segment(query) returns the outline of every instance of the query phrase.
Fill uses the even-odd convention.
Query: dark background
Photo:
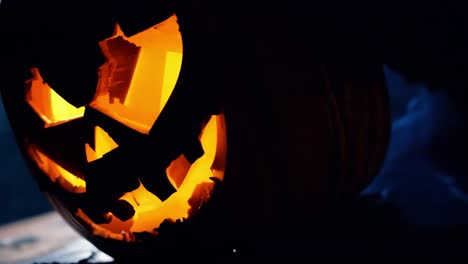
[[[0,195],[0,224],[8,223],[16,220],[35,215],[52,210],[52,209],[45,197],[40,191],[29,171],[17,145],[1,100],[0,101],[0,184],[1,188]]]

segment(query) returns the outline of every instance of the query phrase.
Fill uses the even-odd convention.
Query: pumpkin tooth
[[[137,189],[140,183],[132,168],[132,166],[126,162],[125,155],[123,155],[118,151],[111,151],[99,159],[89,163],[84,168],[88,191],[93,192],[94,189],[98,192],[105,190],[106,193],[113,194],[131,191]]]
[[[107,213],[104,213],[100,211],[88,210],[83,209],[83,210],[86,214],[94,223],[99,224],[107,224],[111,223],[112,219],[113,218],[111,214]]]
[[[196,140],[190,140],[187,144],[183,152],[183,154],[188,161],[192,164],[199,158],[203,156],[204,155],[204,151],[203,147],[198,139],[194,139]]]
[[[191,167],[191,163],[186,159],[185,155],[181,155],[173,161],[172,160],[171,164],[167,167],[166,172],[171,182],[176,188],[180,188],[181,185],[185,179]]]
[[[124,200],[120,199],[113,203],[110,207],[110,212],[115,216],[121,220],[126,221],[132,218],[135,214],[135,210],[131,204]]]
[[[153,194],[163,201],[164,201],[177,191],[174,187],[170,182],[165,171],[163,171],[156,174],[157,175],[150,173],[139,175],[141,182],[146,189]]]
[[[85,196],[84,197],[84,201],[82,201],[81,208],[83,211],[94,223],[99,224],[109,224],[112,220],[112,215],[103,208],[107,208],[108,203],[104,202],[103,200],[91,198],[95,196],[91,196],[87,195]]]

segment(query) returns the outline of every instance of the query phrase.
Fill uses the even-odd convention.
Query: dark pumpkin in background
[[[320,225],[331,210],[350,200],[355,199],[377,173],[385,155],[389,134],[389,112],[382,64],[363,64],[344,58],[344,62],[320,63],[323,58],[319,48],[301,40],[285,15],[275,8],[222,8],[209,1],[188,1],[176,3],[168,1],[154,4],[137,3],[129,7],[116,2],[109,15],[103,7],[79,5],[88,15],[88,21],[53,10],[54,3],[34,4],[25,20],[39,23],[32,28],[25,21],[11,17],[11,56],[7,56],[9,67],[1,85],[2,98],[19,145],[41,189],[68,223],[97,247],[117,259],[168,254],[177,258],[210,256],[208,252],[230,254],[298,252],[308,250],[308,245],[323,236]],[[69,25],[66,31],[53,29],[55,23]],[[42,21],[37,17],[48,17],[37,10],[42,10],[53,17]],[[9,2],[12,11],[16,6]]]

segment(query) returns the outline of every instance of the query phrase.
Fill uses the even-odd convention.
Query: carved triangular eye
[[[29,104],[43,121],[45,127],[49,127],[54,126],[79,118],[83,116],[85,111],[84,107],[77,108],[65,100],[48,85],[42,78],[41,74],[37,68],[32,68],[31,70],[32,78],[26,81],[25,85],[26,91],[26,99]]]
[[[176,17],[172,15],[169,19],[151,28],[127,38],[117,25],[114,36],[100,42],[100,47],[108,61],[99,68],[99,81],[94,100],[91,102],[90,106],[131,128],[143,134],[148,134],[150,129],[161,112],[173,91],[180,73],[182,62],[182,39]]]

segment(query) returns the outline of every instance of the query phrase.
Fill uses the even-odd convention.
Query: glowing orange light
[[[217,134],[221,124],[224,122],[223,115],[212,117],[206,126],[201,137],[201,143],[206,154],[200,158],[189,168],[183,181],[180,185],[177,192],[163,202],[157,197],[145,189],[141,184],[136,190],[127,193],[120,198],[129,202],[135,208],[135,216],[126,222],[121,221],[114,216],[109,224],[99,224],[101,228],[118,233],[123,232],[153,232],[165,219],[178,220],[183,220],[189,217],[189,211],[191,207],[188,200],[193,199],[195,189],[199,184],[206,183],[212,183],[211,177],[213,176],[212,166],[216,155],[224,155],[224,152],[219,152],[219,143]],[[96,150],[98,145],[105,144],[109,139],[102,141],[95,140]],[[197,199],[208,200],[210,192],[201,193],[207,197],[197,197]],[[171,179],[170,166],[167,170],[169,179]],[[223,174],[218,174],[219,179],[223,180]],[[96,136],[96,139],[101,138]]]
[[[165,21],[129,38],[125,37],[117,24],[114,36],[100,42],[101,48],[108,61],[99,69],[99,81],[93,101],[88,107],[92,107],[123,124],[144,134],[148,132],[169,99],[176,84],[182,63],[182,39],[178,28],[177,19],[175,15]],[[164,201],[148,191],[142,184],[136,189],[119,197],[134,206],[135,214],[130,220],[123,221],[113,216],[111,222],[106,224],[96,224],[79,208],[74,215],[89,227],[94,235],[120,240],[133,241],[135,232],[148,232],[156,234],[154,230],[165,220],[179,220],[184,221],[205,202],[209,199],[214,185],[212,177],[223,180],[224,174],[226,149],[224,115],[213,115],[203,130],[199,139],[205,153],[192,164],[182,155],[173,161],[166,170],[168,179],[177,191]],[[44,83],[37,69],[33,69],[34,78],[28,81],[27,101],[45,122],[47,127],[63,123],[84,116],[84,107],[77,109],[63,99]],[[79,193],[86,193],[86,182],[81,178],[71,173],[52,160],[35,145],[29,145],[29,154],[39,167],[51,181],[57,183],[68,192]],[[93,162],[119,146],[103,128],[94,126],[94,144],[84,144],[87,162]]]
[[[178,27],[176,15],[155,26],[128,38],[124,36],[117,24],[115,36],[100,42],[101,47],[108,60],[100,69],[100,80],[95,98],[91,104],[91,106],[125,125],[138,131],[147,134],[162,110],[171,94],[178,78],[182,62],[182,39]]]
[[[78,193],[82,193],[86,191],[86,184],[84,180],[68,171],[59,165],[40,150],[34,145],[30,145],[28,148],[30,155],[35,161],[39,168],[49,177],[51,181],[60,184],[61,187],[70,192]]]
[[[42,78],[38,69],[32,67],[31,72],[33,76],[30,80],[26,81],[27,92],[26,97],[28,103],[41,118],[45,123],[45,127],[50,127],[84,116],[84,107],[76,108],[65,100],[52,89]]]
[[[110,137],[108,133],[98,126],[96,126],[95,129],[95,145],[94,143],[95,148],[94,150],[88,145],[90,144],[85,144],[85,148],[87,160],[89,162],[91,162],[102,157],[105,154],[111,151],[117,147],[118,147],[118,144]]]
[[[213,183],[209,178],[215,175],[221,180],[223,179],[223,168],[219,168],[221,173],[215,173],[213,167],[216,155],[222,156],[225,150],[218,147],[223,145],[223,139],[218,140],[218,134],[220,129],[224,129],[223,124],[223,116],[213,116],[205,127],[200,138],[205,154],[192,165],[182,156],[172,162],[172,164],[167,168],[166,172],[170,181],[179,190],[163,202],[156,196],[146,190],[142,184],[135,190],[127,193],[119,198],[125,200],[133,206],[135,210],[135,214],[131,220],[123,222],[114,216],[109,224],[100,224],[99,227],[114,233],[127,232],[151,232],[167,219],[177,220],[178,219],[182,220],[188,217],[188,213],[191,207],[188,200],[191,199],[195,189],[200,183]],[[105,154],[118,147],[114,140],[110,137],[108,133],[98,126],[95,129],[95,149],[93,149],[87,144],[85,144],[87,160],[91,162],[102,157]],[[205,200],[210,197],[203,197],[199,199]]]

